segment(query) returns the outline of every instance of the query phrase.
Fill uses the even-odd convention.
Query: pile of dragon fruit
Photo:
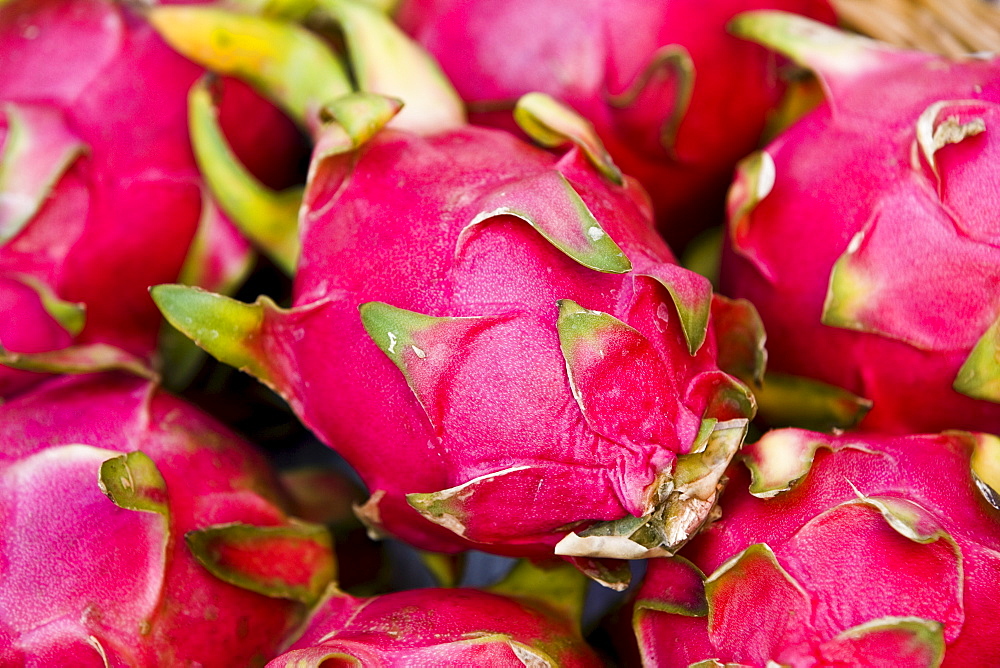
[[[1000,59],[985,53],[954,59],[896,47],[841,30],[827,0],[221,0],[217,3],[108,0],[0,0],[0,665],[81,667],[590,666],[809,668],[1000,666],[1000,363]]]

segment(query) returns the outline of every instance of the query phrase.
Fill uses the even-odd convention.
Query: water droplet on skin
[[[426,358],[426,352],[420,348],[415,345],[411,345],[411,348],[418,358],[422,359]]]
[[[591,240],[596,241],[600,239],[605,236],[605,232],[601,228],[594,226],[588,228],[587,233]]]
[[[846,250],[846,253],[851,254],[856,253],[860,247],[864,239],[865,235],[863,231],[855,234],[850,241]]]
[[[388,352],[393,354],[396,352],[395,348],[397,341],[397,337],[392,331],[387,332],[389,343]]]
[[[661,333],[666,331],[667,325],[670,321],[671,316],[670,311],[665,303],[661,302],[657,307],[656,313],[657,319],[653,322]]]

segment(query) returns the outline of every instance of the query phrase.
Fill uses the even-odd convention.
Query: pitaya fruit
[[[188,141],[187,102],[189,87],[205,72],[172,51],[134,8],[108,0],[16,0],[0,4],[0,215],[0,280],[4,287],[0,342],[9,353],[39,353],[73,345],[91,353],[97,344],[108,344],[145,359],[153,350],[160,324],[159,314],[146,293],[151,284],[180,279],[225,291],[249,268],[249,247],[214,206],[202,181]],[[219,118],[238,154],[261,179],[280,187],[302,154],[298,131],[279,111],[238,81],[225,81]],[[36,375],[0,369],[0,396],[10,395],[39,380]],[[40,301],[59,305],[60,314],[39,307]]]
[[[778,105],[784,89],[774,55],[726,33],[726,23],[740,11],[763,8],[784,9],[832,23],[834,15],[826,0],[741,0],[707,3],[688,0],[608,2],[571,0],[540,3],[529,0],[403,0],[395,13],[400,24],[434,55],[469,105],[474,122],[509,127],[510,111],[519,97],[532,91],[544,92],[564,102],[592,122],[616,162],[627,173],[639,179],[651,195],[659,226],[671,244],[678,248],[700,230],[723,221],[725,194],[736,162],[758,147],[770,112]]]
[[[332,665],[397,666],[500,666],[514,668],[533,666],[598,667],[604,665],[565,619],[529,599],[516,599],[478,590],[463,589],[420,589],[367,598],[357,598],[337,592],[328,598],[310,620],[301,637],[284,653],[267,664],[267,668],[315,668]]]
[[[792,429],[771,431],[741,454],[752,473],[752,482],[738,466],[722,500],[723,517],[690,543],[681,557],[652,562],[637,599],[634,623],[646,666],[777,666],[803,667],[866,666],[944,667],[1000,664],[1000,644],[994,631],[1000,605],[995,589],[1000,578],[1000,468],[1000,438],[961,432],[919,436],[831,435]]]
[[[860,428],[891,433],[909,433],[956,428],[1000,432],[1000,229],[1000,196],[993,171],[1000,155],[1000,60],[986,56],[952,60],[920,52],[903,51],[789,15],[762,13],[741,16],[734,25],[735,32],[772,46],[818,72],[828,101],[743,163],[730,195],[729,247],[722,263],[722,292],[754,302],[768,331],[771,370],[816,379],[875,402]]]
[[[252,448],[203,414],[144,380],[123,373],[56,378],[4,405],[0,411],[0,563],[4,564],[0,593],[0,664],[39,666],[243,666],[275,656],[278,645],[325,589],[335,569],[327,530],[288,518],[281,508],[281,496],[262,458]]]
[[[738,447],[754,404],[745,387],[717,367],[716,333],[711,325],[712,295],[708,281],[679,267],[654,230],[645,195],[632,179],[617,179],[596,141],[584,142],[600,171],[577,146],[558,158],[500,131],[461,125],[425,136],[377,127],[391,116],[392,102],[372,95],[354,95],[329,108],[336,119],[317,146],[300,221],[303,251],[295,280],[293,309],[283,310],[264,297],[252,306],[182,286],[158,286],[152,294],[170,321],[212,354],[255,375],[283,395],[306,425],[356,467],[373,495],[359,512],[374,531],[386,531],[423,548],[450,552],[471,548],[517,556],[576,558],[581,567],[609,584],[622,587],[628,573],[591,560],[602,558],[639,558],[672,552],[710,517],[725,464]],[[552,105],[533,124],[553,132],[576,117]],[[739,311],[727,302],[716,302],[718,314]],[[353,128],[360,146],[351,151]]]

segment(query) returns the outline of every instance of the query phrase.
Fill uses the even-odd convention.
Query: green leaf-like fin
[[[516,122],[530,137],[543,146],[553,148],[569,143],[577,145],[594,167],[603,175],[614,183],[620,185],[624,183],[623,176],[598,136],[592,124],[572,109],[544,93],[532,92],[521,97],[516,103],[513,114]]]
[[[844,631],[822,645],[819,651],[834,662],[847,664],[859,659],[864,660],[870,657],[866,650],[873,646],[878,648],[887,656],[892,655],[896,661],[895,665],[911,668],[940,668],[947,650],[943,626],[939,621],[912,617],[884,617],[860,624]]]
[[[86,152],[87,146],[69,130],[60,112],[50,107],[18,104],[8,101],[1,109],[7,117],[7,134],[0,157],[0,246],[14,238],[38,212],[62,176],[79,156]]]
[[[81,302],[71,302],[61,299],[49,285],[36,277],[25,274],[16,274],[11,277],[34,290],[37,295],[44,310],[74,338],[81,333],[85,325],[86,319],[86,305]]]
[[[749,230],[752,213],[762,200],[770,194],[776,181],[776,167],[772,157],[765,149],[752,153],[737,164],[734,179],[727,196],[727,215],[729,222],[729,236],[730,246],[739,254],[754,260],[745,243]],[[765,276],[770,273],[764,270]]]
[[[948,144],[958,143],[969,137],[978,135],[986,131],[985,120],[980,117],[972,117],[965,123],[960,122],[957,114],[953,113],[941,119],[942,112],[946,109],[951,112],[962,110],[985,110],[988,104],[982,101],[970,100],[940,100],[929,105],[918,118],[915,129],[917,143],[925,160],[936,177],[940,178],[936,161],[936,152]]]
[[[886,496],[867,496],[861,495],[857,503],[863,503],[877,509],[889,525],[901,535],[917,543],[924,544],[933,543],[942,537],[951,543],[957,555],[961,558],[961,551],[950,536],[943,528],[932,514],[914,502],[906,499]]]
[[[572,393],[588,425],[592,431],[623,446],[656,444],[673,450],[682,445],[677,442],[676,414],[678,409],[676,389],[668,367],[655,347],[642,333],[607,313],[586,309],[569,299],[558,300],[559,312],[556,327]]]
[[[174,6],[155,6],[147,12],[147,17],[154,27],[173,48],[185,56],[212,71],[244,80],[281,107],[305,129],[317,127],[320,109],[328,102],[352,91],[350,81],[342,65],[330,49],[321,39],[304,28],[289,22],[247,14],[241,14],[210,6]]]
[[[411,353],[419,359],[426,359],[427,351],[416,346],[418,334],[455,320],[472,320],[431,316],[400,308],[381,302],[369,302],[362,305],[359,309],[363,325],[369,335],[379,348],[405,373],[407,365],[404,355]]]
[[[253,375],[273,389],[280,391],[283,380],[260,346],[266,315],[282,311],[268,297],[262,296],[253,304],[248,304],[195,287],[169,284],[154,286],[151,290],[151,296],[168,322],[191,339],[200,347],[221,361]]]
[[[728,25],[729,31],[736,36],[750,40],[781,53],[796,63],[811,70],[820,77],[832,105],[839,96],[839,90],[844,83],[879,70],[896,66],[904,58],[924,61],[937,58],[931,55],[897,49],[887,44],[838,29],[794,13],[772,10],[756,10],[738,14]],[[888,59],[885,54],[895,54]]]
[[[202,79],[192,87],[188,99],[189,124],[193,148],[199,168],[216,201],[222,209],[247,237],[289,275],[294,273],[300,248],[297,226],[298,211],[302,200],[302,187],[295,187],[277,193],[264,185],[243,166],[229,145],[218,122],[217,113],[209,87]]]
[[[695,355],[700,349],[706,339],[713,301],[713,291],[711,283],[708,279],[678,265],[659,263],[636,273],[656,280],[667,290],[678,313],[690,354]]]
[[[708,635],[714,641],[721,635],[735,632],[734,626],[743,626],[743,639],[750,640],[745,634],[751,630],[746,627],[755,622],[772,623],[774,627],[768,627],[768,633],[780,638],[793,629],[798,632],[809,627],[812,614],[811,597],[787,570],[783,569],[769,545],[758,543],[750,546],[724,563],[705,580],[705,592],[708,605]],[[770,598],[757,619],[750,621],[742,616],[751,613],[749,593],[759,591]]]
[[[467,502],[476,503],[475,497],[482,489],[504,485],[506,476],[516,475],[534,468],[525,464],[478,476],[459,485],[439,491],[424,493],[411,493],[406,495],[406,502],[426,519],[450,530],[464,538],[468,538],[468,521]]]
[[[103,462],[99,471],[98,484],[102,492],[118,506],[124,509],[157,513],[164,516],[168,515],[168,496],[166,484],[155,463],[142,451],[134,451]]]
[[[397,98],[369,92],[359,92],[346,95],[331,102],[324,108],[325,113],[342,127],[352,144],[352,148],[359,147],[368,141],[386,126],[403,108],[404,102]]]
[[[322,110],[323,124],[315,133],[315,146],[307,180],[307,187],[312,187],[319,173],[323,172],[330,163],[329,159],[357,149],[377,134],[403,107],[402,101],[372,93],[353,93],[341,97],[327,104]],[[320,179],[322,187],[326,187],[326,179]]]
[[[632,264],[621,249],[608,235],[568,180],[556,170],[548,170],[502,187],[484,197],[479,203],[481,211],[466,227],[459,237],[458,246],[459,251],[482,223],[500,215],[510,215],[524,220],[561,251],[585,267],[608,273],[626,273],[632,269]]]
[[[878,291],[875,277],[870,275],[864,262],[859,256],[864,246],[870,228],[870,224],[853,236],[845,251],[834,263],[830,276],[828,289],[822,309],[821,322],[825,325],[866,332],[882,333],[878,328],[871,325],[866,315],[873,301],[872,295]]]
[[[588,403],[588,392],[580,384],[578,377],[580,373],[588,371],[595,362],[599,364],[604,362],[606,346],[613,345],[622,338],[640,340],[645,339],[637,330],[607,313],[586,309],[568,298],[558,301],[559,312],[557,326],[561,350],[566,363],[571,390],[582,412],[589,422],[600,417],[590,415],[592,408]],[[595,430],[601,431],[598,425],[590,424]]]
[[[339,668],[365,668],[366,664],[364,660],[367,656],[360,658],[351,654],[321,645],[304,648],[287,650],[281,656],[281,668],[320,668],[332,666]],[[359,652],[358,648],[352,651]]]
[[[677,44],[668,44],[657,49],[650,57],[646,65],[630,86],[623,92],[609,96],[609,102],[616,107],[630,107],[652,80],[662,77],[662,73],[670,75],[675,84],[674,100],[660,129],[660,143],[670,156],[675,157],[675,145],[677,132],[688,110],[695,83],[695,66],[688,50]]]
[[[34,353],[17,353],[0,348],[0,364],[17,369],[42,373],[73,374],[86,374],[104,371],[122,371],[155,381],[159,381],[159,375],[150,366],[148,361],[139,358],[117,347],[102,343],[73,345],[59,350]]]
[[[642,612],[650,610],[689,617],[705,617],[708,613],[708,606],[704,590],[705,575],[696,565],[681,556],[666,557],[658,563],[661,581],[667,579],[662,576],[665,571],[670,572],[669,587],[666,591],[649,591],[646,598],[636,598],[633,615],[634,627],[639,623]],[[647,597],[654,594],[655,598]]]
[[[394,126],[421,134],[430,134],[464,126],[466,122],[463,103],[436,61],[418,44],[398,28],[383,12],[367,3],[354,0],[318,0],[317,5],[321,11],[329,13],[339,22],[346,40],[355,78],[361,91],[399,98],[406,106],[394,122]]]
[[[304,207],[313,215],[324,210],[335,197],[340,185],[351,171],[353,162],[349,154],[376,135],[400,110],[403,104],[400,100],[372,93],[351,93],[330,102],[322,110],[321,118],[323,122],[314,133],[315,143],[307,177],[307,184],[304,196]]]
[[[987,330],[975,345],[958,372],[953,386],[956,391],[976,399],[1000,403],[1000,317]]]
[[[766,372],[762,386],[754,390],[761,417],[772,427],[796,427],[818,431],[830,431],[834,429],[849,429],[857,425],[874,405],[871,400],[855,395],[845,389],[807,378],[771,372]]]
[[[767,352],[765,347],[766,335],[762,320],[752,303],[745,299],[732,299],[716,294],[712,302],[712,315],[717,341],[719,368],[740,379],[743,383],[758,388],[763,387],[767,358]]]
[[[837,451],[845,449],[874,452],[864,444],[823,437],[817,434],[795,429],[775,429],[766,433],[755,443],[745,446],[740,456],[751,473],[750,493],[759,498],[769,498],[789,490],[808,474],[817,451],[821,448]]]
[[[311,606],[320,598],[336,577],[336,565],[333,554],[332,539],[324,526],[295,521],[286,525],[261,527],[238,523],[218,525],[188,532],[185,537],[189,549],[199,562],[215,576],[227,582],[270,597],[294,600]]]
[[[558,668],[560,663],[554,659],[546,652],[536,647],[509,638],[506,642],[515,655],[526,668]]]
[[[477,335],[485,329],[508,320],[510,315],[474,317],[435,317],[404,309],[380,302],[368,302],[360,306],[359,310],[363,326],[371,339],[402,372],[408,384],[435,428],[442,429],[445,408],[439,400],[439,384],[463,353],[466,346],[474,345]]]

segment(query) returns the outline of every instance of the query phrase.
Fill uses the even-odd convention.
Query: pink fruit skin
[[[377,525],[427,550],[453,551],[472,547],[512,555],[549,555],[570,526],[646,513],[657,472],[672,471],[676,455],[690,448],[715,384],[732,381],[716,368],[713,332],[695,356],[689,353],[671,297],[651,275],[663,276],[709,300],[708,283],[673,264],[672,254],[653,231],[647,203],[635,182],[612,186],[573,149],[560,160],[501,131],[469,127],[424,137],[385,129],[361,149],[346,178],[337,159],[315,165],[301,220],[303,250],[294,286],[294,310],[266,316],[261,334],[249,340],[272,383],[286,397],[305,424],[348,459],[365,480],[377,506]],[[633,270],[625,274],[602,273],[575,262],[516,216],[492,216],[461,233],[480,213],[496,211],[499,202],[526,197],[548,206],[560,198],[535,187],[561,175],[576,189],[606,233],[632,262]],[[571,390],[557,328],[560,299],[570,299],[624,321],[639,333],[607,341],[607,350],[624,358],[592,367],[593,375],[579,381],[594,414],[585,418]],[[415,348],[399,343],[406,364],[412,365],[415,392],[384,349],[397,350],[382,331],[367,333],[358,314],[359,305],[374,301],[437,317],[476,317],[414,334]],[[464,535],[423,520],[407,503],[405,494],[439,492],[502,471],[463,497]],[[548,216],[550,220],[565,220],[565,211]]]
[[[58,378],[5,404],[0,415],[0,524],[0,562],[5,565],[0,591],[0,662],[4,665],[46,665],[103,666],[98,644],[112,666],[204,665],[233,667],[269,657],[302,612],[299,604],[254,593],[221,581],[195,561],[183,537],[190,530],[232,522],[274,527],[287,521],[265,462],[251,447],[202,413],[137,378],[110,375]],[[169,510],[169,527],[159,513],[122,509],[97,488],[102,461],[137,449],[149,455],[166,481]]]
[[[1000,606],[995,587],[1000,575],[1000,512],[986,501],[970,474],[973,436],[960,433],[907,437],[837,436],[790,429],[767,433],[762,442],[774,438],[821,445],[810,470],[791,490],[763,500],[749,495],[747,469],[737,465],[721,502],[724,517],[693,540],[681,553],[708,576],[749,546],[763,542],[773,550],[778,562],[805,592],[798,593],[769,573],[763,581],[754,572],[717,590],[714,610],[706,618],[645,610],[635,627],[649,665],[684,665],[711,658],[763,668],[769,658],[788,666],[923,666],[914,645],[874,642],[857,654],[859,646],[830,640],[851,627],[885,617],[915,617],[942,622],[945,647],[943,667],[1000,663],[1000,645],[993,631]],[[861,496],[915,503],[929,515],[922,521],[950,535],[922,545],[896,532],[875,508],[857,502]],[[690,578],[676,562],[652,562],[638,599],[682,599],[705,595],[699,578]],[[748,457],[757,458],[761,443],[744,447]],[[913,653],[903,659],[906,646]]]
[[[474,112],[499,103],[508,109],[523,93],[543,91],[569,104],[592,123],[621,169],[639,180],[652,196],[659,229],[677,248],[704,227],[722,222],[725,194],[736,162],[758,146],[768,116],[783,95],[776,58],[760,47],[727,35],[726,24],[738,12],[764,8],[783,9],[832,23],[834,15],[826,0],[743,0],[707,3],[688,0],[611,2],[568,0],[540,3],[527,0],[403,0],[398,9],[398,22],[432,53]],[[665,66],[629,105],[615,104],[611,98],[635,87],[659,48],[677,44],[688,51],[695,70],[693,93],[669,151],[660,135],[677,109],[677,80]],[[474,122],[510,128],[509,114],[473,113]]]
[[[62,299],[87,305],[86,326],[75,343],[109,342],[139,356],[148,355],[155,345],[160,318],[146,291],[150,285],[177,279],[201,217],[205,190],[187,136],[187,92],[204,71],[175,53],[137,13],[125,5],[101,0],[6,2],[0,12],[0,102],[33,105],[60,114],[66,130],[86,147],[70,164],[36,215],[15,237],[0,245],[0,274],[28,274],[44,282]],[[224,82],[220,116],[236,152],[263,180],[281,185],[302,155],[297,131],[283,115],[238,81]],[[248,253],[248,246],[228,221],[221,221],[205,263],[217,265],[238,262]],[[5,338],[2,344],[16,352],[37,352],[37,346],[26,348]],[[7,118],[0,112],[0,151],[7,133]],[[3,313],[5,319],[21,317],[11,309]],[[0,369],[0,378],[13,373]]]
[[[852,70],[848,68],[826,75],[832,103],[820,106],[765,149],[776,165],[773,190],[742,220],[730,220],[731,243],[723,255],[721,291],[727,295],[749,299],[757,307],[768,335],[769,370],[811,377],[873,400],[875,406],[860,425],[861,429],[900,434],[956,428],[1000,432],[1000,405],[962,395],[951,387],[973,345],[1000,314],[1000,259],[994,167],[1000,154],[1000,142],[994,129],[1000,121],[1000,60],[949,61],[925,54],[886,52]],[[847,251],[853,237],[867,229],[866,239],[857,257],[869,281],[861,317],[884,335],[824,325],[821,320],[834,263]],[[941,148],[935,155],[941,180],[939,185],[924,159],[913,154],[917,117],[939,100],[982,100],[976,109],[958,111],[963,120],[975,115],[985,120],[987,132]]]
[[[334,595],[313,615],[302,634],[286,652],[267,664],[268,668],[283,668],[294,665],[320,665],[323,656],[336,653],[341,662],[332,661],[321,665],[357,665],[350,659],[360,660],[362,665],[383,667],[404,666],[486,665],[518,668],[528,664],[516,655],[507,640],[544,652],[559,665],[576,668],[595,667],[604,665],[565,619],[526,601],[471,589],[424,589],[395,593],[366,599],[343,595]]]

